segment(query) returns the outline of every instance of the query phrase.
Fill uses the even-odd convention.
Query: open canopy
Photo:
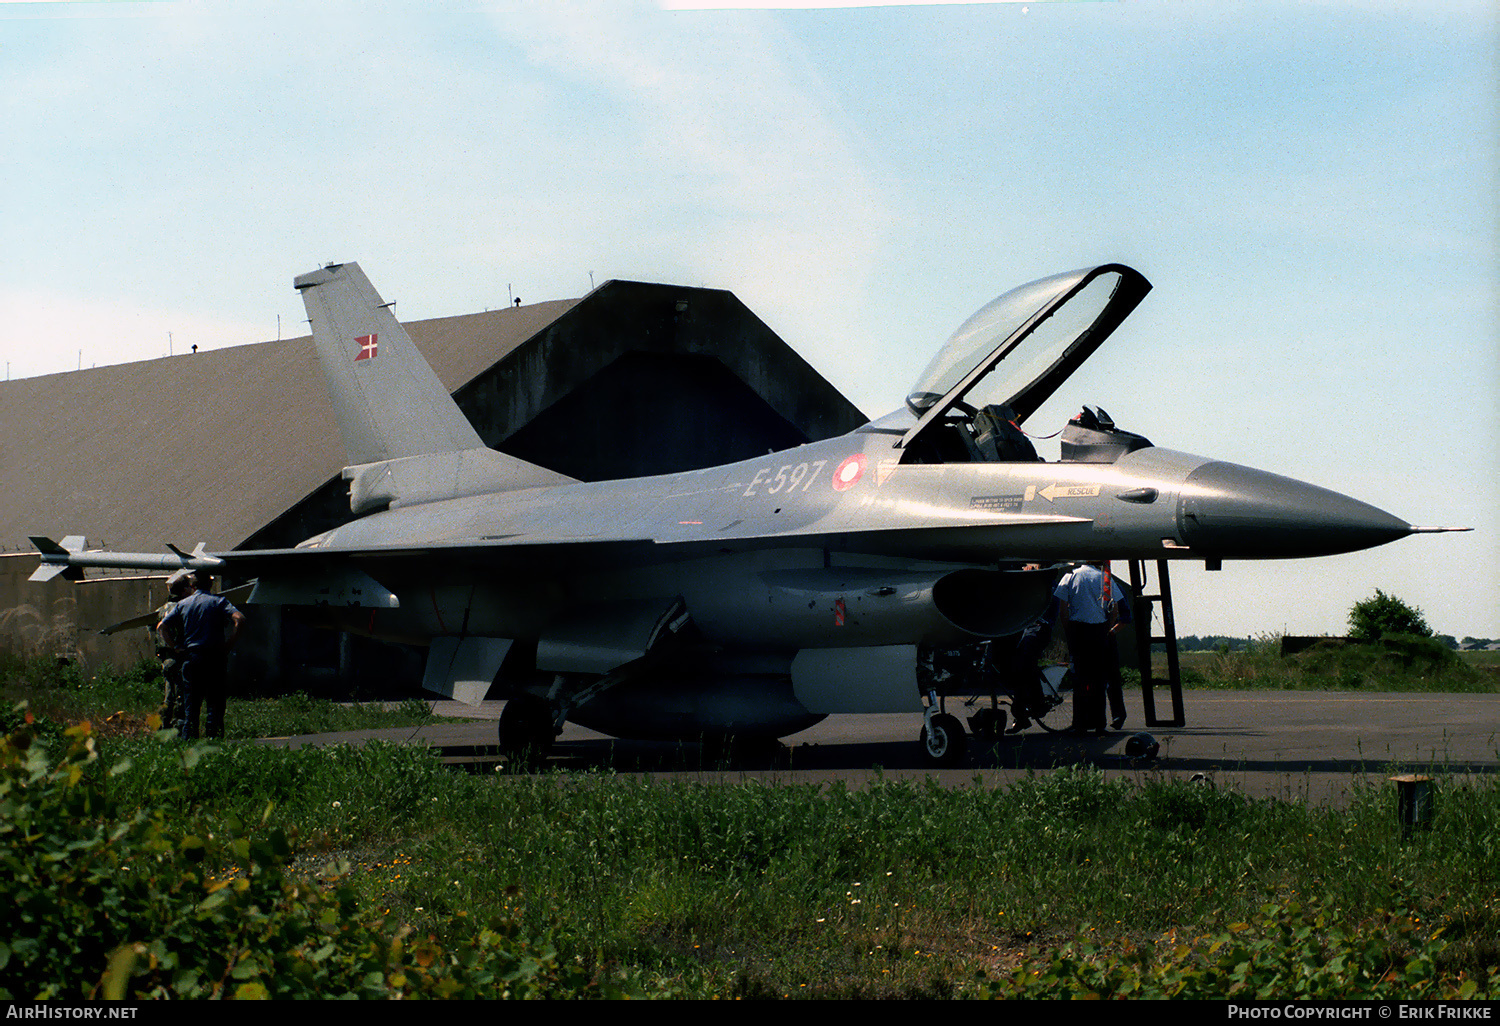
[[[976,409],[991,405],[1009,406],[1016,423],[1024,422],[1094,352],[1152,288],[1143,276],[1125,265],[1109,264],[1048,277],[1013,289],[983,307],[956,330],[926,368],[906,400],[908,408],[920,418],[900,443],[904,447],[928,426],[956,409],[971,416]]]

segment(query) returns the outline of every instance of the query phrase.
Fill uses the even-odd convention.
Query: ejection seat
[[[1015,423],[1016,415],[1008,405],[984,405],[971,419],[972,438],[967,431],[963,433],[975,462],[1039,462],[1040,458],[1031,442]]]

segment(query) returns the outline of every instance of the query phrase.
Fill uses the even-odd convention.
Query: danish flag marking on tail
[[[356,337],[355,341],[360,345],[360,351],[354,358],[356,362],[361,360],[372,359],[376,356],[378,337],[377,333],[364,336]]]

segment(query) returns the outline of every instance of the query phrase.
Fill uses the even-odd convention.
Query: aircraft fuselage
[[[1260,471],[1151,446],[1126,454],[1113,463],[902,463],[897,434],[864,430],[735,464],[658,477],[577,483],[436,501],[374,513],[303,543],[331,555],[356,551],[361,561],[382,567],[373,575],[400,597],[402,635],[446,634],[456,627],[441,610],[467,606],[467,631],[510,637],[533,636],[568,603],[626,601],[643,596],[683,596],[698,628],[722,643],[766,646],[792,648],[861,643],[853,631],[776,617],[766,624],[744,614],[746,581],[762,583],[798,571],[869,571],[858,583],[889,588],[893,610],[941,572],[1003,564],[1088,559],[1235,559],[1326,555],[1381,543],[1410,532],[1405,522],[1343,495]],[[431,550],[483,540],[499,554],[546,546],[534,588],[518,590],[510,579],[488,588],[473,562],[382,560],[381,551]],[[887,623],[872,613],[868,629],[893,643],[956,637],[933,622],[898,614]],[[617,568],[588,557],[575,567],[568,551],[603,543],[638,546],[640,556]]]

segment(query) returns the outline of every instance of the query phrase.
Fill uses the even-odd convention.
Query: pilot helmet
[[[1160,747],[1158,741],[1150,734],[1146,732],[1137,732],[1127,739],[1125,746],[1125,755],[1130,758],[1151,761],[1157,757]]]

